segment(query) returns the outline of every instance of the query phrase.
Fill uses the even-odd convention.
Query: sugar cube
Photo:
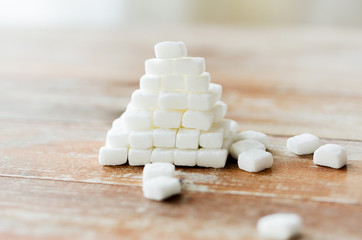
[[[232,127],[232,125],[234,121],[229,119],[222,119],[221,121],[214,123],[213,127],[217,128],[222,127],[224,131],[223,130],[224,136],[225,137],[229,137],[231,136],[233,132]]]
[[[227,158],[227,150],[223,149],[201,149],[198,151],[197,162],[197,166],[203,167],[222,168],[225,166]]]
[[[166,129],[158,128],[153,131],[153,143],[155,147],[165,147],[163,148],[171,147],[175,147],[176,137],[177,130],[175,129]]]
[[[227,104],[222,101],[217,101],[213,107],[212,106],[212,111],[214,115],[214,122],[218,122],[222,120],[225,116],[227,111]]]
[[[245,171],[252,172],[258,172],[271,167],[273,163],[273,158],[272,154],[263,150],[257,149],[252,149],[247,151],[246,151],[239,154],[238,159],[238,164],[239,168]]]
[[[154,48],[155,52],[156,58],[162,59],[175,58],[186,57],[187,55],[187,50],[185,44],[182,42],[177,42],[167,41],[163,41],[165,42],[160,42],[156,44]]]
[[[208,91],[210,82],[210,74],[207,72],[205,72],[199,75],[186,75],[185,80],[186,90],[192,92],[206,93]]]
[[[130,146],[131,148],[140,149],[147,149],[152,147],[153,145],[153,130],[133,130],[135,131],[131,131],[129,135],[129,140]]]
[[[164,162],[173,163],[174,161],[174,153],[175,149],[173,148],[154,148],[153,152],[152,150],[151,161],[153,163],[160,162]]]
[[[188,97],[188,109],[193,110],[204,111],[208,111],[213,107],[216,102],[216,100],[215,95],[214,95],[210,93],[190,93]]]
[[[238,159],[239,154],[240,154],[243,152],[245,152],[252,149],[259,149],[265,151],[266,149],[264,145],[258,141],[253,139],[248,139],[246,140],[242,140],[235,142],[231,145],[230,152],[232,157],[236,159]]]
[[[127,156],[128,148],[122,147],[124,148],[115,148],[104,146],[100,148],[99,153],[99,163],[102,165],[121,165],[127,162]]]
[[[166,110],[159,109],[154,111],[153,120],[153,122],[154,126],[162,128],[179,128],[181,124],[181,120],[183,115],[183,112],[182,111],[178,111]]]
[[[152,58],[154,59],[149,59],[145,61],[145,70],[146,74],[155,75],[171,74],[172,72],[173,59],[160,59]]]
[[[248,139],[252,139],[256,140],[260,142],[266,146],[268,145],[268,139],[267,135],[261,132],[252,130],[245,130],[247,131],[243,131],[235,135],[234,140],[235,141],[245,140]]]
[[[291,152],[298,155],[310,154],[314,152],[316,149],[320,147],[322,143],[320,139],[316,136],[309,133],[305,133],[292,137],[288,138],[287,143],[287,150]]]
[[[196,166],[198,150],[182,149],[176,149],[174,153],[174,164],[180,166]]]
[[[152,148],[146,149],[138,149],[130,148],[129,150],[128,157],[129,165],[134,166],[139,166],[144,165],[150,163],[152,151],[153,150]]]
[[[229,138],[225,138],[224,137],[223,142],[222,148],[227,150],[229,153],[232,143],[233,145],[234,141],[232,137],[227,137]]]
[[[219,101],[221,99],[222,95],[222,85],[214,83],[210,83],[209,88],[209,92],[213,94],[214,94],[214,95],[216,99],[216,101]]]
[[[289,239],[298,235],[302,233],[302,220],[300,216],[296,214],[288,213],[278,213],[269,215],[260,218],[257,224],[257,230],[260,236],[267,238],[278,239]]]
[[[341,168],[347,164],[347,152],[345,148],[339,145],[335,144],[327,144],[318,148],[314,153],[313,159],[314,163],[315,164],[328,167],[334,168],[336,169]]]
[[[176,147],[182,149],[197,149],[199,145],[199,140],[200,130],[196,129],[192,129],[180,128],[178,131],[176,138]]]
[[[134,107],[142,109],[148,109],[157,108],[158,104],[158,92],[147,91],[143,90],[138,90],[134,91],[131,98],[131,102]]]
[[[184,114],[182,120],[182,126],[186,128],[193,128],[206,131],[210,129],[212,125],[213,121],[213,113],[209,112],[196,111],[192,110],[187,110]]]
[[[215,148],[213,149],[221,148],[223,143],[223,128],[211,128],[210,130],[206,131],[201,131],[200,136],[199,143],[200,141],[200,146],[204,148]]]
[[[128,147],[129,145],[129,132],[128,132],[124,130],[112,128],[112,129],[107,132],[106,141],[106,146],[113,148]]]
[[[161,89],[161,76],[155,75],[145,74],[147,75],[143,75],[140,80],[140,89],[150,91],[160,91]]]
[[[179,74],[169,74],[167,75],[163,75],[162,78],[162,88],[165,90],[173,91],[178,90],[184,90],[185,88],[185,81],[183,76]]]
[[[133,130],[137,130],[150,129],[152,125],[152,111],[148,111],[144,110],[146,111],[126,111],[124,115],[124,120],[125,128],[129,131]]]
[[[187,108],[187,100],[188,98],[187,93],[183,92],[171,92],[161,91],[159,97],[159,104],[160,108],[165,109],[171,109],[182,110]]]
[[[174,59],[173,65],[173,69],[174,73],[178,74],[191,75],[199,75],[205,72],[205,62],[204,58],[196,57],[182,57],[184,58],[180,58]]]
[[[165,162],[155,162],[157,163],[147,164],[146,164],[143,170],[143,181],[145,181],[156,177],[163,176],[174,177],[175,175],[175,167],[173,164]]]
[[[125,115],[127,114],[123,113],[120,117],[115,119],[112,123],[112,129],[126,130],[125,123]]]
[[[143,184],[143,189],[144,197],[150,199],[154,200],[161,201],[181,192],[181,185],[178,179],[164,176],[160,176],[146,181]]]

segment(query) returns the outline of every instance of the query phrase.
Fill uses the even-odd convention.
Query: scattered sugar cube
[[[105,146],[104,146],[100,148],[99,153],[99,163],[102,165],[121,165],[127,162],[127,156],[128,148],[113,148]]]
[[[144,197],[150,199],[154,200],[161,201],[170,197],[171,196],[178,194],[181,192],[181,186],[180,181],[176,178],[168,177],[164,176],[160,176],[146,181],[143,184],[143,189]]]
[[[222,168],[225,166],[227,158],[227,150],[223,149],[201,149],[198,151],[197,162],[197,166],[203,167]]]
[[[162,128],[179,128],[181,124],[181,120],[183,115],[183,112],[179,111],[175,111],[158,109],[154,111],[153,122],[154,126]]]
[[[246,151],[239,154],[238,159],[238,164],[239,168],[245,171],[252,172],[258,172],[271,167],[273,163],[273,158],[272,154],[263,150],[257,149],[252,149],[247,151]]]
[[[156,44],[154,48],[155,52],[156,58],[163,59],[175,58],[186,57],[187,55],[187,50],[185,44],[182,42],[177,42],[167,41],[163,41],[165,42],[160,42]]]
[[[148,111],[144,110],[146,111],[126,111],[124,115],[124,120],[125,128],[129,131],[133,130],[137,130],[150,129],[152,125],[152,111]]]
[[[215,95],[211,93],[190,93],[188,97],[188,109],[193,110],[204,111],[208,111],[215,105],[216,101]]]
[[[288,138],[287,143],[287,147],[288,151],[298,155],[310,154],[314,152],[317,148],[319,148],[322,144],[321,140],[316,136],[309,133],[305,133],[292,137]]]
[[[160,108],[165,109],[171,109],[182,110],[187,108],[187,103],[188,97],[187,93],[183,92],[171,92],[161,91],[159,97],[159,104]]]
[[[160,162],[164,162],[173,163],[174,161],[174,154],[175,148],[154,148],[153,152],[152,150],[151,161],[153,163]]]
[[[174,73],[178,74],[191,75],[199,75],[205,72],[205,62],[204,58],[198,57],[182,57],[184,58],[180,58],[174,59],[173,65],[173,69]]]
[[[210,74],[207,72],[205,72],[199,75],[187,75],[185,78],[185,80],[186,90],[192,92],[205,93],[208,91],[210,82]]]
[[[158,104],[158,92],[147,91],[143,90],[135,90],[132,95],[131,100],[132,105],[137,108],[144,109],[148,109],[157,108]]]
[[[318,148],[314,153],[313,159],[314,163],[315,164],[323,166],[331,167],[336,169],[341,168],[347,164],[347,154],[346,149],[342,146],[335,144],[327,144]]]
[[[215,148],[213,149],[221,148],[223,143],[223,128],[211,128],[210,130],[206,131],[201,131],[200,136],[200,146],[204,148]]]
[[[252,130],[245,130],[247,131],[243,131],[235,135],[234,140],[235,141],[245,140],[248,139],[252,139],[256,140],[260,142],[266,146],[268,145],[268,139],[267,135],[261,132]]]
[[[185,81],[182,75],[178,74],[170,74],[166,75],[163,75],[162,78],[162,86],[164,90],[172,91],[179,90],[184,90],[185,88]]]
[[[155,129],[153,132],[153,143],[155,147],[165,147],[163,148],[171,147],[175,147],[176,137],[177,130],[175,129],[166,129],[158,128],[160,129]]]
[[[174,164],[180,166],[196,166],[198,150],[182,149],[176,149],[174,153]]]
[[[174,177],[175,175],[175,167],[173,164],[165,162],[156,162],[158,163],[146,164],[143,170],[143,181],[144,181],[161,176]]]
[[[225,138],[224,137],[223,142],[222,148],[227,150],[229,153],[232,143],[233,145],[234,141],[232,137],[227,137],[229,138]]]
[[[221,99],[222,95],[222,85],[214,83],[210,83],[209,88],[209,92],[215,95],[216,101],[219,101]]]
[[[227,104],[222,101],[217,101],[213,107],[212,106],[212,111],[214,115],[214,122],[218,122],[222,120],[225,116],[227,111]]]
[[[257,224],[257,230],[260,236],[267,238],[278,239],[289,239],[298,235],[302,233],[302,220],[300,216],[296,214],[288,213],[275,213],[277,214],[268,215],[260,218]]]
[[[140,149],[147,149],[153,147],[153,130],[133,130],[135,131],[131,131],[129,135],[129,140],[130,146],[131,148]]]
[[[128,157],[129,165],[134,166],[138,166],[145,165],[149,163],[150,163],[152,151],[153,150],[152,148],[146,149],[136,149],[130,148],[129,150]]]
[[[193,128],[206,131],[210,129],[212,125],[213,121],[213,113],[209,112],[195,111],[191,110],[187,110],[184,114],[182,120],[182,126],[186,128]]]
[[[231,146],[230,151],[231,155],[234,159],[238,159],[239,154],[240,154],[249,150],[254,149],[259,149],[265,151],[266,149],[264,145],[258,141],[253,139],[246,139],[248,140],[243,140],[236,142],[234,142]]]
[[[176,147],[180,149],[197,149],[199,145],[199,140],[200,130],[196,129],[192,129],[180,128],[178,131],[176,138]]]
[[[172,72],[173,60],[171,59],[160,59],[152,58],[154,59],[149,59],[145,61],[145,73],[147,74],[154,75],[158,75],[171,74]]]
[[[143,75],[140,80],[140,89],[150,91],[160,91],[161,89],[161,76],[153,75],[145,74],[147,75]]]

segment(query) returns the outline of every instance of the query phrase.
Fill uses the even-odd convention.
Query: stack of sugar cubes
[[[112,128],[107,132],[106,145],[99,150],[99,162],[103,165],[122,165],[128,161],[129,165],[136,166],[157,162],[167,162],[182,166],[192,166],[224,168],[230,147],[233,142],[233,137],[237,130],[237,122],[224,118],[227,111],[227,104],[221,101],[222,91],[221,85],[210,82],[210,74],[205,71],[205,59],[198,57],[187,57],[187,51],[184,42],[160,42],[154,46],[156,57],[145,61],[145,73],[140,80],[140,89],[133,92],[131,100],[125,112],[113,122]]]

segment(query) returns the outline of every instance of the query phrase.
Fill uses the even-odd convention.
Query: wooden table
[[[355,29],[227,27],[217,26],[140,27],[111,30],[0,30],[0,239],[7,239],[194,239],[259,239],[255,228],[257,220],[264,215],[277,212],[295,212],[303,217],[305,229],[302,239],[362,239],[362,31]],[[123,112],[144,71],[144,60],[153,57],[153,44],[163,40],[181,40],[186,42],[190,56],[204,56],[213,81],[224,85],[223,99],[229,106],[227,117],[238,121],[240,130],[251,129],[263,131],[270,136],[270,151],[275,158],[272,169],[257,173],[250,173],[239,170],[234,159],[229,159],[225,169],[189,168],[177,167],[177,175],[182,181],[183,193],[165,202],[155,202],[143,198],[141,187],[142,167],[104,167],[98,164],[98,150],[104,143],[106,131],[110,128],[111,122]],[[348,166],[338,170],[317,166],[312,163],[312,155],[296,156],[286,151],[286,138],[304,132],[311,132],[321,137],[325,143],[338,143],[348,149]]]

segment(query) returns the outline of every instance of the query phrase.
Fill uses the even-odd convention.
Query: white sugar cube
[[[127,114],[123,113],[119,118],[115,119],[112,123],[112,129],[125,130],[126,130],[125,123],[125,117],[126,119],[125,115]]]
[[[178,131],[176,138],[176,147],[182,149],[197,149],[199,145],[199,140],[200,130],[196,129],[190,129],[180,128]]]
[[[131,148],[140,149],[147,149],[153,147],[153,130],[133,130],[135,131],[131,131],[129,135],[129,140],[130,146]]]
[[[183,92],[171,92],[161,91],[159,95],[159,104],[160,108],[165,109],[171,109],[182,110],[187,108],[187,101],[188,97],[187,93]]]
[[[230,149],[231,156],[236,159],[238,159],[239,154],[240,154],[249,150],[254,149],[259,149],[265,151],[266,149],[264,145],[258,141],[253,139],[246,139],[248,140],[243,140],[233,143]]]
[[[232,143],[233,145],[234,141],[232,137],[227,137],[229,138],[225,138],[224,137],[223,142],[222,148],[227,150],[229,153]]]
[[[219,127],[223,128],[224,137],[227,138],[225,137],[230,137],[234,131],[232,128],[234,126],[232,126],[235,121],[228,119],[222,119],[221,121],[214,123],[213,127],[215,128],[219,128]]]
[[[182,57],[184,58],[180,58],[174,59],[173,65],[173,69],[174,73],[178,74],[191,75],[199,75],[205,72],[205,62],[204,58],[196,57]]]
[[[182,120],[182,126],[186,128],[193,128],[201,130],[208,130],[211,128],[213,121],[213,113],[209,112],[195,111],[191,110],[187,110],[184,114]]]
[[[146,164],[143,170],[143,181],[144,181],[161,176],[174,177],[175,175],[175,167],[173,164],[165,162],[156,162],[158,163]]]
[[[222,95],[222,85],[214,83],[210,83],[209,88],[209,92],[213,94],[214,94],[215,97],[218,102],[221,99]]]
[[[298,155],[310,154],[314,152],[317,148],[319,148],[322,144],[321,140],[316,136],[309,133],[305,133],[292,137],[288,138],[287,143],[287,147],[288,151]]]
[[[150,91],[160,91],[161,89],[161,76],[153,75],[145,74],[147,75],[143,75],[140,80],[140,89]]]
[[[155,75],[171,74],[172,72],[173,60],[171,59],[160,59],[152,58],[154,59],[149,59],[145,61],[145,70],[146,74]]]
[[[260,218],[257,224],[257,230],[260,236],[267,238],[278,239],[289,239],[298,235],[302,233],[302,220],[300,216],[296,214],[288,213],[275,213],[277,214],[268,215]]]
[[[112,128],[112,129],[107,132],[106,141],[106,146],[113,148],[128,147],[129,147],[129,132],[128,132],[124,130]]]
[[[178,111],[164,110],[159,109],[155,111],[154,110],[153,121],[154,126],[162,128],[179,128],[181,124],[181,120],[183,115],[183,112],[182,111]]]
[[[177,130],[175,129],[166,129],[158,128],[160,129],[155,129],[153,132],[153,143],[155,147],[165,147],[163,148],[171,147],[175,147],[176,137]]]
[[[203,167],[222,168],[225,166],[227,158],[227,150],[223,149],[201,149],[198,151],[197,162],[197,166]]]
[[[163,75],[162,78],[162,88],[165,90],[173,91],[178,90],[184,90],[185,88],[185,81],[183,76],[179,74],[169,74],[167,75]]]
[[[213,107],[212,106],[212,111],[214,115],[214,122],[218,122],[222,120],[225,116],[227,111],[227,104],[222,101],[217,101]]]
[[[173,163],[174,161],[174,154],[175,148],[154,148],[153,152],[152,150],[151,161],[153,163],[160,162],[164,162]]]
[[[211,128],[210,130],[206,131],[201,131],[200,136],[199,143],[201,147],[206,148],[215,148],[213,149],[221,148],[223,143],[223,128]]]
[[[186,91],[195,92],[204,93],[208,91],[210,82],[210,74],[207,72],[205,72],[199,75],[187,75],[185,78]]]
[[[252,172],[258,172],[271,167],[273,163],[273,158],[272,154],[263,150],[257,149],[252,149],[247,151],[246,151],[239,154],[238,159],[238,164],[239,168],[245,171]]]
[[[153,150],[152,148],[146,149],[136,149],[130,148],[129,150],[128,157],[129,165],[134,166],[139,166],[144,165],[150,163],[152,151]]]
[[[152,125],[152,118],[153,114],[152,111],[148,111],[144,110],[146,111],[129,111],[125,112],[125,119],[124,117],[125,128],[129,131],[133,130],[137,130],[150,129]]]
[[[157,108],[158,104],[158,92],[147,91],[143,90],[138,90],[134,91],[131,98],[131,102],[134,107],[142,109],[148,109]]]
[[[162,59],[175,58],[186,57],[187,55],[187,50],[185,44],[182,42],[177,42],[167,41],[163,41],[165,42],[160,42],[156,44],[154,48],[155,52],[156,58]]]
[[[180,166],[196,166],[198,150],[180,149],[176,149],[174,153],[174,164]]]
[[[190,93],[188,97],[188,109],[193,110],[204,111],[208,111],[213,107],[216,102],[216,100],[215,95],[214,95],[211,93]]]
[[[268,139],[267,135],[261,132],[252,130],[245,130],[247,131],[243,131],[235,135],[234,140],[235,141],[245,140],[248,139],[252,139],[256,140],[260,142],[266,146],[268,145]]]
[[[314,153],[313,159],[314,163],[318,165],[325,166],[338,169],[346,165],[347,163],[347,153],[345,148],[339,145],[335,144],[327,144],[318,148]]]
[[[127,156],[128,148],[113,148],[104,146],[100,148],[99,153],[99,163],[102,165],[121,165],[127,162]]]
[[[154,200],[161,201],[170,197],[171,196],[178,194],[181,192],[181,185],[178,179],[164,176],[159,177],[148,180],[143,183],[143,189],[144,197],[150,199]]]

